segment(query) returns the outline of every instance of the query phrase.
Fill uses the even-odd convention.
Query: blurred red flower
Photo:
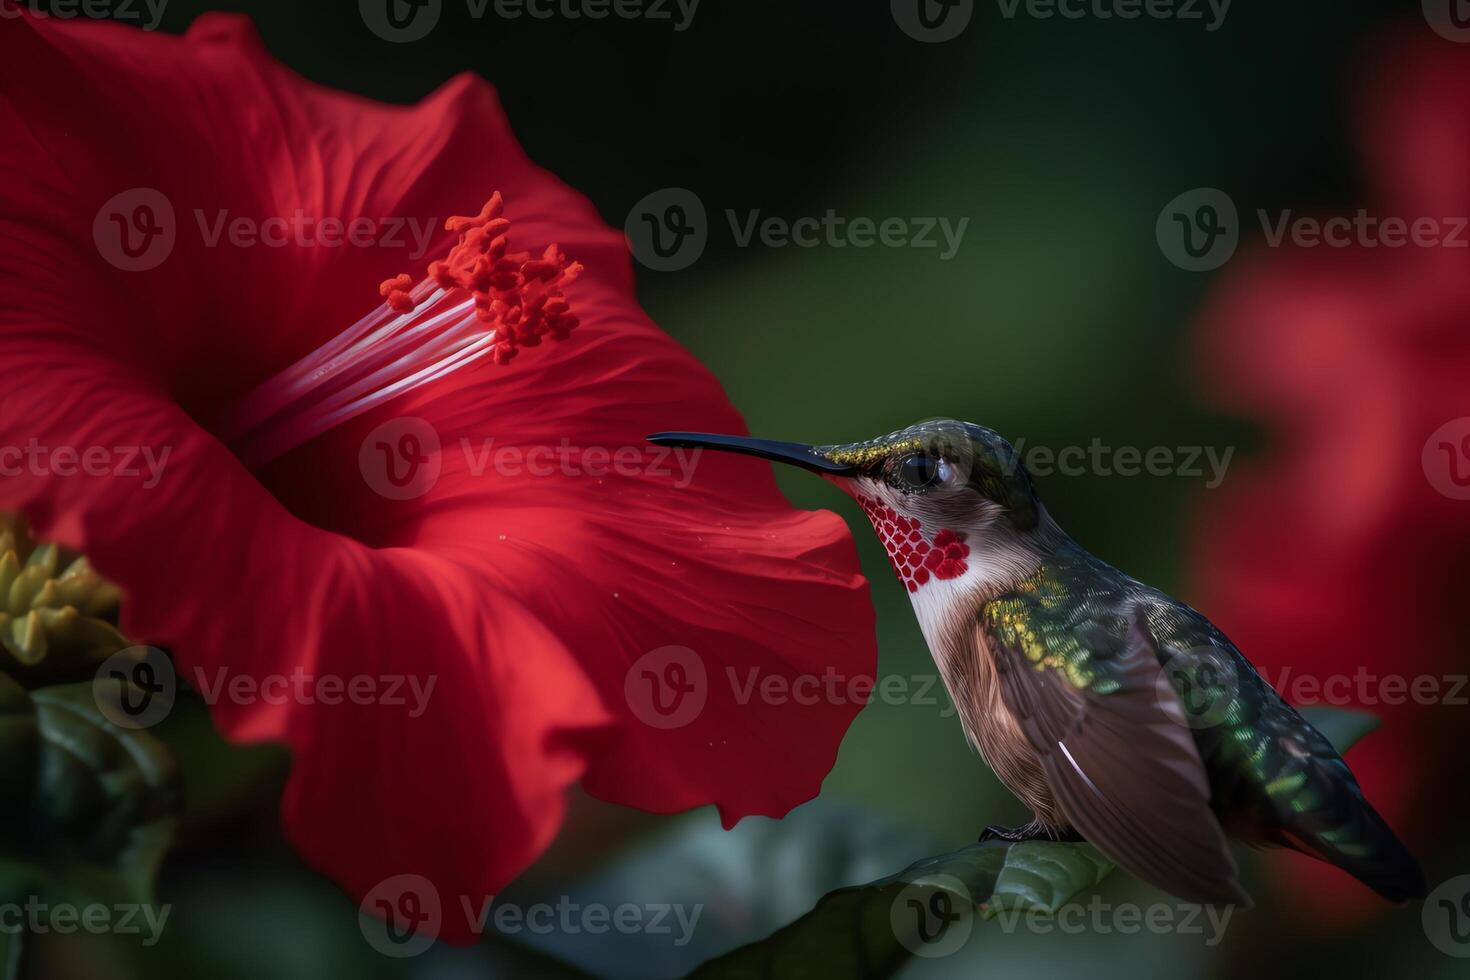
[[[1391,44],[1369,79],[1362,131],[1374,197],[1369,213],[1376,219],[1423,220],[1445,238],[1441,245],[1392,247],[1370,234],[1345,247],[1258,249],[1236,262],[1207,309],[1201,333],[1201,377],[1228,408],[1269,422],[1271,452],[1203,505],[1194,560],[1198,601],[1291,700],[1357,704],[1383,717],[1383,729],[1353,750],[1349,758],[1368,796],[1422,857],[1432,820],[1422,819],[1447,771],[1433,740],[1454,726],[1464,736],[1463,708],[1444,701],[1469,694],[1446,676],[1463,672],[1463,594],[1470,537],[1470,504],[1462,490],[1470,469],[1470,229],[1470,48],[1435,39],[1402,38]],[[1303,861],[1296,884],[1310,889],[1309,909],[1374,906],[1366,890],[1340,888],[1340,874]]]
[[[766,468],[718,455],[699,459],[695,476],[643,444],[644,433],[671,428],[745,431],[714,378],[648,320],[635,302],[626,246],[586,201],[526,159],[488,86],[461,76],[415,107],[384,106],[308,84],[269,59],[244,19],[207,15],[182,39],[97,23],[7,18],[1,21],[0,193],[0,446],[147,448],[168,457],[156,483],[69,465],[26,465],[0,482],[0,508],[25,511],[40,534],[81,550],[126,592],[122,627],[133,638],[170,647],[185,679],[209,687],[223,677],[411,677],[434,688],[421,715],[380,703],[305,704],[301,698],[218,699],[213,718],[235,740],[286,740],[295,754],[283,815],[289,837],[310,861],[361,897],[387,876],[414,874],[430,879],[448,911],[497,892],[547,846],[563,818],[565,788],[580,779],[594,796],[663,813],[715,802],[728,824],[746,814],[779,815],[816,794],[859,703],[768,703],[749,697],[745,679],[875,671],[873,613],[848,532],[836,515],[792,511]],[[395,312],[413,303],[403,249],[296,240],[242,247],[213,233],[245,218],[264,230],[272,222],[432,219],[444,255],[443,220],[484,200],[502,190],[516,245],[538,256],[555,242],[586,269],[573,283],[555,249],[518,265],[513,284],[545,275],[562,329],[581,320],[573,336],[507,363],[456,371],[333,427],[271,463],[251,467],[213,421],[254,387],[322,345],[373,306],[378,283]],[[415,496],[371,483],[372,433],[400,418],[440,476]],[[668,679],[665,701],[693,694],[703,705],[671,722],[644,703],[644,683]],[[448,914],[441,935],[468,940],[470,924]],[[477,467],[507,449],[520,465]]]

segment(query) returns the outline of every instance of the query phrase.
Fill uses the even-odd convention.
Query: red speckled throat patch
[[[944,528],[930,541],[925,538],[919,520],[903,516],[885,504],[859,493],[856,498],[869,518],[885,547],[896,574],[911,594],[933,579],[952,579],[960,577],[968,570],[969,545],[965,543],[966,534]]]

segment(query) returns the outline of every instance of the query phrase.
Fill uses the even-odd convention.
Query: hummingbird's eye
[[[942,459],[924,454],[912,454],[900,460],[896,469],[896,474],[899,483],[904,489],[917,490],[930,488],[938,485],[948,479],[950,467],[948,463]]]

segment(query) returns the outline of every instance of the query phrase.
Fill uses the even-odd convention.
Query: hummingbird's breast
[[[971,610],[971,603],[947,601],[927,590],[912,596],[923,634],[967,737],[1002,783],[1033,811],[1036,821],[1054,831],[1066,830],[1068,825],[1045,779],[1039,758],[1003,698],[995,658]]]

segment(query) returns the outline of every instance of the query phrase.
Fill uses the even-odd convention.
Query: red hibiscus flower
[[[1470,506],[1454,485],[1470,468],[1470,415],[1470,251],[1452,244],[1426,245],[1434,228],[1448,239],[1470,211],[1470,50],[1438,40],[1397,43],[1372,80],[1363,128],[1376,195],[1369,210],[1376,228],[1351,248],[1289,248],[1240,259],[1208,311],[1202,335],[1204,375],[1229,408],[1271,420],[1275,446],[1249,475],[1233,479],[1205,507],[1196,561],[1201,603],[1292,700],[1358,704],[1384,717],[1384,729],[1354,749],[1351,761],[1369,797],[1421,852],[1444,762],[1433,741],[1463,727],[1464,708],[1443,704],[1452,684],[1443,678],[1462,669],[1459,590],[1470,536]],[[1371,904],[1371,896],[1334,887],[1316,866],[1302,866],[1315,909],[1325,901]],[[1403,235],[1420,222],[1420,245]]]
[[[213,718],[234,740],[286,740],[295,754],[283,815],[289,837],[311,862],[360,897],[389,875],[421,874],[439,890],[447,939],[469,939],[455,898],[492,895],[545,849],[562,819],[564,789],[579,779],[597,797],[664,813],[715,802],[728,824],[746,814],[779,815],[816,793],[858,704],[761,703],[746,679],[875,669],[872,610],[847,531],[835,515],[791,511],[765,469],[725,457],[698,458],[696,475],[641,440],[656,429],[743,430],[715,379],[649,321],[634,302],[627,248],[583,199],[525,158],[488,86],[461,76],[414,108],[380,105],[308,84],[269,59],[243,19],[205,16],[181,39],[103,24],[1,19],[0,216],[0,447],[10,447],[0,508],[24,511],[40,534],[79,549],[124,590],[123,631],[171,650],[184,680],[214,691]],[[232,696],[228,680],[271,678],[409,678],[433,687],[427,700]],[[473,210],[498,190],[505,201],[437,236],[419,264],[398,247],[355,247],[352,231],[383,230]],[[327,394],[318,383],[345,363],[353,383]]]

